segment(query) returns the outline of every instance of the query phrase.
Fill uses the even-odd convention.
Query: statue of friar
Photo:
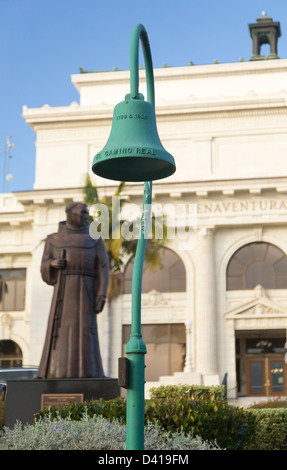
[[[86,204],[74,202],[66,206],[67,220],[59,223],[58,232],[47,236],[41,266],[41,273],[43,280],[54,288],[43,351],[38,372],[38,378],[103,378],[104,376],[99,346],[96,315],[102,311],[105,303],[109,276],[109,264],[106,249],[102,238],[94,239],[89,235],[89,216]]]

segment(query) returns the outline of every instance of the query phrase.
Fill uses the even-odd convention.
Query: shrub
[[[179,430],[187,433],[191,432],[210,442],[216,442],[222,448],[233,450],[246,449],[255,432],[255,427],[256,417],[240,408],[230,406],[226,403],[222,401],[207,401],[199,399],[188,400],[189,399],[165,399],[161,401],[153,400],[146,404],[145,410],[147,419],[158,422],[165,430],[173,432]]]
[[[0,450],[125,450],[125,426],[120,421],[115,419],[111,422],[100,416],[95,416],[91,417],[85,412],[81,420],[75,420],[70,417],[63,418],[59,415],[51,419],[49,415],[42,419],[35,422],[34,425],[27,425],[23,427],[21,423],[17,422],[13,429],[4,428],[0,433]],[[218,448],[205,442],[199,437],[193,438],[190,434],[185,436],[182,432],[170,433],[164,431],[156,424],[148,423],[145,427],[145,449],[150,450],[214,450]]]
[[[198,399],[190,398],[174,398],[173,396],[169,398],[145,400],[145,423],[151,422],[160,425],[166,432],[181,432],[198,436],[205,441],[217,443],[219,447],[229,449],[245,449],[255,433],[255,416],[241,409],[229,406],[226,402],[217,400],[212,394],[208,402],[200,395]],[[58,416],[75,420],[81,420],[86,413],[89,416],[101,416],[111,421],[115,418],[120,420],[124,425],[126,418],[126,406],[125,399],[121,398],[107,401],[102,399],[81,403],[72,403],[69,407],[64,405],[56,408],[47,409],[37,414],[35,419],[40,420],[49,415],[50,419],[54,419]]]
[[[86,401],[82,403],[71,403],[68,405],[65,404],[46,408],[35,415],[35,421],[41,420],[49,415],[51,420],[56,418],[59,416],[64,419],[68,417],[72,420],[80,421],[86,413],[89,417],[97,416],[101,416],[111,421],[115,418],[121,420],[124,424],[126,417],[126,403],[124,398],[119,397],[119,398],[108,400],[101,399]]]
[[[287,412],[286,408],[276,408],[272,409],[249,409],[246,411],[256,419],[256,426],[255,435],[248,447],[251,450],[287,450],[287,435],[286,431],[287,427]]]
[[[225,401],[225,388],[223,385],[213,386],[189,385],[169,385],[165,386],[160,386],[151,388],[150,391],[151,399],[179,399],[185,398],[186,399],[200,399],[210,401],[216,400]]]

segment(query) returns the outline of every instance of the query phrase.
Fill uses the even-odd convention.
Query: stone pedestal
[[[37,379],[7,380],[7,388],[5,410],[5,426],[13,427],[17,420],[24,424],[31,424],[34,419],[34,414],[41,410],[41,405],[44,395],[47,401],[53,402],[53,398],[62,395],[63,402],[69,401],[69,397],[74,398],[73,395],[82,395],[84,401],[92,399],[103,398],[107,400],[115,398],[120,396],[120,388],[118,384],[118,380],[113,378],[90,378],[88,379]]]

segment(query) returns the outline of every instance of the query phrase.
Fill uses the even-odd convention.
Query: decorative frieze
[[[163,323],[184,323],[188,317],[186,293],[162,293],[152,289],[149,293],[142,293],[141,314],[141,319],[143,324],[156,323],[158,324]],[[123,318],[122,320],[123,324],[131,324],[131,295],[126,293],[123,297]]]

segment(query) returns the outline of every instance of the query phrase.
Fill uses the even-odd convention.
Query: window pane
[[[243,277],[231,277],[229,276],[227,280],[227,290],[240,290],[244,289]]]
[[[159,344],[148,343],[147,346],[147,353],[145,356],[145,362],[146,366],[145,371],[145,381],[157,381],[159,378],[159,376],[169,375],[169,344],[165,343]]]
[[[168,272],[164,269],[159,269],[155,272],[148,269],[143,273],[142,284],[142,292],[146,293],[149,292],[154,289],[160,292],[168,292],[170,289],[169,280],[169,276]]]
[[[171,324],[171,340],[172,342],[185,343],[186,339],[185,329],[185,325],[183,324]]]
[[[170,340],[169,329],[167,324],[163,324],[159,325],[142,325],[142,334],[144,342],[149,343],[154,343],[158,344],[160,343],[169,342]]]
[[[276,288],[280,289],[284,289],[287,288],[287,275],[277,275],[276,280]]]
[[[131,326],[129,325],[124,325],[123,328],[123,344],[125,344],[129,341],[131,332]]]
[[[21,349],[18,344],[11,340],[0,340],[0,367],[12,367],[21,366],[22,364],[22,353]]]
[[[8,311],[11,310],[24,310],[25,298],[26,268],[22,268],[20,269],[4,269],[0,270],[0,310]]]
[[[176,372],[180,372],[183,371],[184,367],[185,359],[185,344],[173,343],[171,343],[170,348],[170,370],[169,374],[172,375]]]
[[[272,392],[277,393],[281,393],[284,391],[283,387],[284,383],[283,374],[283,362],[273,362],[272,360],[271,364],[271,368],[272,386]]]
[[[174,265],[170,267],[169,271],[172,277],[185,277],[185,269],[183,263],[179,259]]]
[[[11,280],[13,281],[6,281],[7,290],[5,289],[3,301],[5,311],[12,310],[12,312],[15,308],[15,299],[16,285],[15,281]]]
[[[159,376],[166,375],[171,375],[175,372],[178,372],[183,370],[185,358],[185,328],[184,324],[166,324],[150,325],[142,325],[142,336],[147,348],[147,353],[145,356],[145,362],[146,366],[145,373],[145,380],[150,381],[155,381],[159,379]],[[129,324],[123,327],[123,353],[125,353],[127,341],[129,341],[131,328]]]
[[[267,249],[268,245],[267,245],[264,243],[253,243],[255,244],[251,244],[250,246],[254,259],[259,260],[263,260],[265,256]]]
[[[285,257],[282,258],[274,264],[274,268],[276,273],[287,274],[287,257],[283,256]]]
[[[178,261],[180,261],[178,257],[175,253],[168,249],[163,249],[165,250],[160,250],[161,252],[161,257],[163,265],[164,266],[168,269],[172,266]]]
[[[231,276],[235,275],[239,275],[243,276],[244,272],[244,267],[246,267],[235,258],[233,258],[230,262],[228,266],[228,275],[232,275]]]
[[[246,289],[252,289],[259,284],[265,288],[271,288],[275,287],[274,277],[274,273],[272,267],[266,263],[261,261],[256,261],[249,266],[246,272]]]
[[[16,291],[15,306],[15,310],[20,311],[25,309],[25,280],[20,280],[16,281]]]
[[[262,393],[263,391],[263,364],[259,362],[253,362],[255,363],[251,363],[251,392],[254,393]]]
[[[128,280],[125,280],[124,285],[124,293],[131,293],[132,289],[132,281]]]
[[[259,284],[266,288],[287,288],[287,256],[277,247],[263,242],[261,243],[252,243],[243,247],[234,254],[228,265],[227,272],[227,290],[252,289]],[[240,266],[239,260],[243,264]],[[242,274],[242,280],[239,279]]]
[[[142,292],[145,293],[149,292],[154,289],[160,292],[182,292],[186,290],[186,281],[185,268],[183,263],[176,253],[168,249],[161,249],[160,252],[161,261],[162,265],[155,270],[150,270],[146,262],[144,264],[142,282]],[[134,259],[131,259],[125,269],[124,293],[131,293],[131,283],[134,263]]]
[[[21,350],[18,345],[14,341],[10,340],[0,340],[0,356],[2,356],[9,355],[9,356],[21,354]]]
[[[11,360],[7,359],[9,360],[1,360],[0,365],[3,368],[8,368],[12,367],[12,363],[13,364]]]
[[[249,262],[253,260],[253,254],[251,250],[249,245],[240,249],[236,252],[235,257],[244,264],[246,264],[251,263]]]
[[[170,284],[170,292],[182,292],[186,291],[186,284],[185,279],[171,279]]]
[[[270,263],[273,264],[281,258],[284,253],[278,248],[272,245],[268,245],[268,248],[265,260]]]

